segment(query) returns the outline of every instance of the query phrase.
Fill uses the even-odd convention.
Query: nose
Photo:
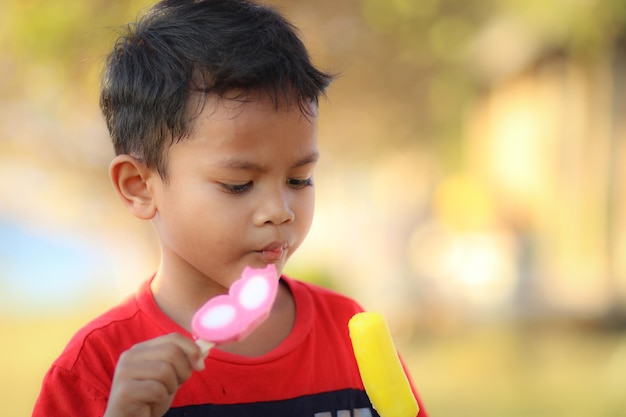
[[[295,213],[291,206],[289,191],[282,189],[280,189],[264,195],[256,210],[254,220],[255,225],[260,226],[267,224],[279,225],[293,222],[295,218]]]

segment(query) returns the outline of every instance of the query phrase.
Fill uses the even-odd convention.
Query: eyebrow
[[[219,166],[224,168],[231,169],[253,171],[264,171],[268,169],[252,162],[247,161],[235,158],[230,158],[232,159],[227,159],[218,164]],[[295,163],[291,168],[296,168],[304,166],[318,161],[320,156],[318,152],[312,152],[306,156]]]

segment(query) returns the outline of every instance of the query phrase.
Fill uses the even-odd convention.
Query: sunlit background
[[[315,223],[308,240],[289,266],[287,273],[345,292],[368,308],[385,313],[431,416],[595,416],[626,417],[626,3],[622,0],[278,0],[274,2],[298,25],[314,59],[323,68],[340,74],[322,105],[320,127],[322,159],[316,179],[318,197]],[[0,4],[0,328],[3,335],[0,354],[0,416],[29,416],[45,371],[71,336],[83,324],[130,293],[153,272],[159,254],[151,227],[131,217],[116,199],[106,173],[112,150],[96,103],[101,63],[115,36],[116,27],[131,20],[151,1],[5,0]]]

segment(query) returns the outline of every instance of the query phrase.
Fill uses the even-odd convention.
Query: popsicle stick
[[[206,357],[208,354],[211,348],[212,348],[216,345],[214,343],[201,339],[197,339],[195,342],[199,347],[203,356]]]

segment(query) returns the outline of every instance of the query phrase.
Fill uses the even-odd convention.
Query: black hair
[[[163,0],[155,5],[136,23],[128,25],[106,60],[100,98],[100,103],[116,154],[129,154],[141,160],[151,169],[156,169],[162,178],[167,178],[165,155],[169,146],[189,135],[193,118],[202,107],[208,94],[214,94],[221,98],[236,91],[238,99],[246,100],[252,93],[267,93],[277,108],[280,103],[297,104],[306,117],[311,115],[311,104],[316,104],[332,80],[332,76],[319,70],[313,66],[295,27],[273,8],[243,0]]]

